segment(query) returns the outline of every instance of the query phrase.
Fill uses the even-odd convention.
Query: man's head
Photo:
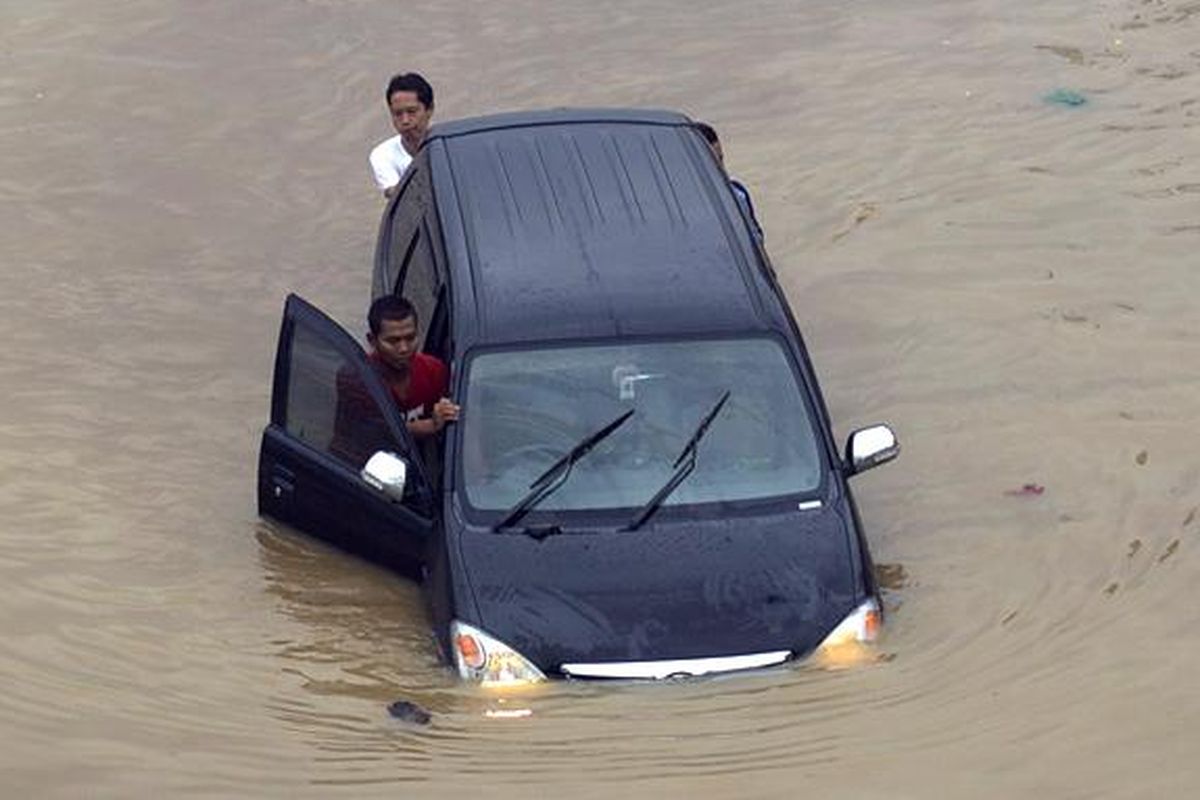
[[[711,125],[703,122],[695,122],[694,126],[701,134],[709,145],[713,152],[719,164],[723,165],[723,150],[717,133]]]
[[[402,73],[392,77],[387,86],[385,97],[395,130],[401,135],[405,148],[411,153],[415,154],[425,136],[434,107],[434,98],[432,86],[418,73]]]
[[[369,331],[367,341],[387,366],[400,371],[406,371],[417,347],[418,329],[417,312],[411,303],[403,297],[392,295],[384,295],[373,302],[368,313]]]

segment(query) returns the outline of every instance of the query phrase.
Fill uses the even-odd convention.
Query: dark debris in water
[[[880,563],[875,563],[875,573],[877,582],[882,588],[890,590],[897,590],[904,587],[908,578],[907,573],[903,565],[896,563],[892,564]]]
[[[1172,556],[1177,550],[1180,543],[1180,539],[1175,539],[1170,542],[1162,554],[1158,557],[1157,562],[1162,563]]]
[[[398,700],[389,705],[388,711],[391,716],[406,722],[418,725],[426,725],[430,723],[432,717],[429,712],[414,703],[402,700]]]
[[[1045,491],[1045,487],[1041,485],[1033,483],[1025,483],[1022,487],[1005,491],[1005,495],[1010,496],[1020,496],[1025,497],[1042,495]]]
[[[1055,45],[1035,45],[1035,49],[1049,52],[1062,58],[1075,65],[1083,65],[1085,62],[1085,56],[1082,50],[1078,47]]]

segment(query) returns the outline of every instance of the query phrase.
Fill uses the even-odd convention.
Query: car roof
[[[688,117],[669,111],[617,109],[557,110],[503,114],[449,122],[433,127],[426,142],[453,280],[468,279],[471,291],[460,297],[456,325],[466,345],[571,338],[716,332],[764,327],[757,253],[722,172]]]
[[[428,131],[425,142],[441,138],[449,138],[472,133],[510,128],[520,128],[543,125],[616,122],[675,126],[692,124],[690,119],[679,112],[655,109],[611,108],[556,108],[551,109],[509,112],[458,119],[435,124]]]

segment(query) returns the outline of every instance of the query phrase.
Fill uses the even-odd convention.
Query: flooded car
[[[686,116],[669,112],[626,110],[555,110],[466,119],[435,126],[383,216],[374,265],[373,294],[402,294],[416,307],[424,334],[419,347],[451,367],[451,395],[462,407],[461,420],[418,445],[360,345],[320,311],[295,295],[287,300],[277,354],[270,422],[262,438],[258,486],[260,512],[423,580],[439,648],[464,678],[486,684],[522,683],[550,678],[662,678],[766,667],[875,637],[882,614],[869,551],[847,479],[898,454],[896,438],[884,424],[853,432],[840,453],[801,335],[763,251],[710,150]],[[354,372],[367,398],[354,447],[337,431],[341,385]]]

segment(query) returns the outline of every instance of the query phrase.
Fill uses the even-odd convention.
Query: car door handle
[[[294,491],[295,481],[295,475],[294,471],[279,465],[275,465],[272,470],[271,476],[272,492],[276,499],[290,498]]]

